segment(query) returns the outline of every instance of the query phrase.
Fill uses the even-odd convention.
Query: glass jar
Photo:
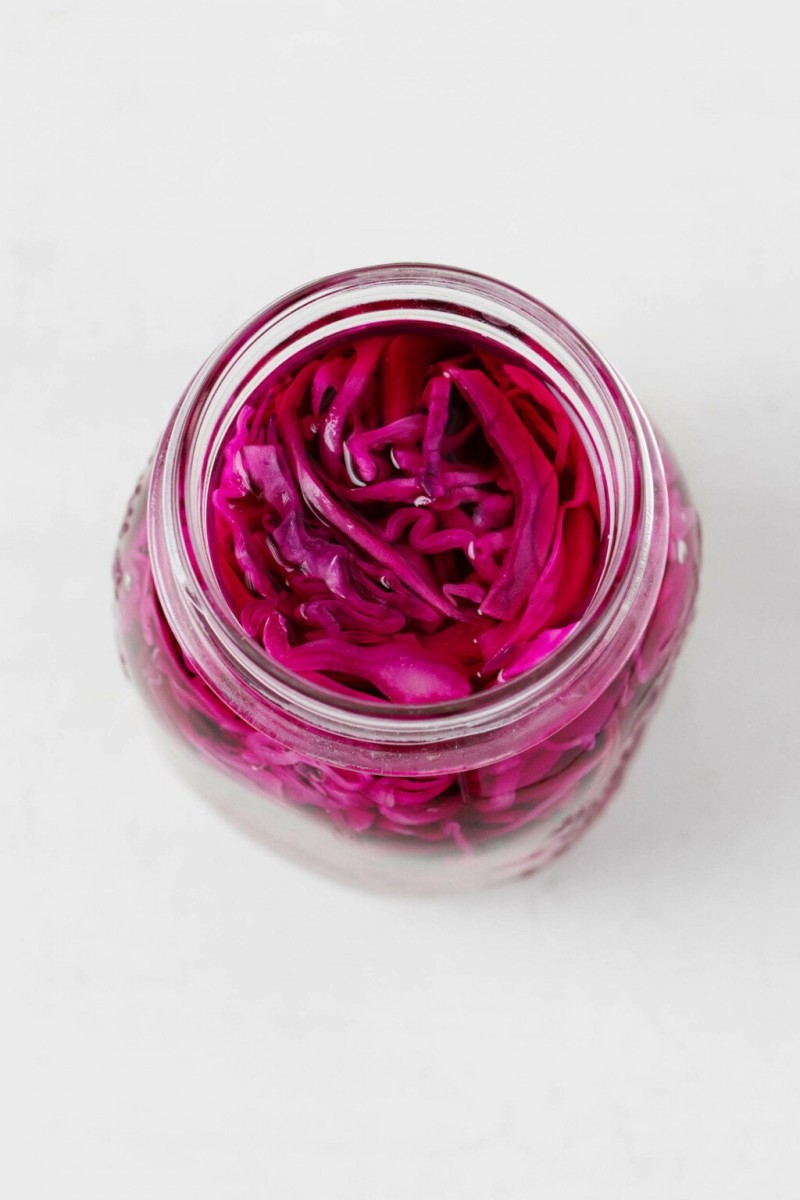
[[[125,668],[157,720],[182,771],[223,812],[271,846],[340,879],[391,890],[435,891],[489,884],[531,872],[561,854],[601,813],[617,787],[670,673],[694,609],[700,552],[698,519],[673,457],[618,374],[591,344],[552,310],[514,288],[476,274],[431,265],[403,264],[357,270],[318,281],[287,295],[257,315],[212,354],[189,385],[131,499],[120,535],[114,569],[118,639]],[[539,665],[504,684],[449,703],[407,706],[337,695],[283,670],[256,647],[234,620],[213,570],[206,519],[213,466],[236,414],[265,376],[302,351],[389,320],[395,325],[420,321],[490,342],[525,359],[562,401],[591,456],[602,512],[604,559],[592,597],[571,637]]]

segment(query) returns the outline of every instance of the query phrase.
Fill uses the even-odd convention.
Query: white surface
[[[5,983],[0,994],[0,1193],[8,1198],[431,1200],[604,1200],[797,1200],[800,1024],[800,774],[797,756],[800,376],[796,36],[789,3],[405,3],[26,3],[6,6],[1,52],[2,505],[0,509],[3,785],[0,807],[0,916]],[[530,289],[578,323],[617,363],[677,447],[706,523],[706,569],[700,616],[665,706],[618,802],[584,844],[542,878],[492,893],[443,901],[376,900],[310,877],[248,843],[192,798],[151,749],[135,695],[123,684],[110,639],[110,555],[127,494],[184,383],[213,345],[256,308],[295,283],[339,267],[398,258],[427,258],[485,270]]]

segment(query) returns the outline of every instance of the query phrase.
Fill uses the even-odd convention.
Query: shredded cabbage
[[[287,669],[334,691],[414,704],[462,697],[531,669],[564,644],[591,594],[601,548],[596,486],[587,452],[557,395],[528,367],[477,343],[470,347],[418,330],[351,339],[269,380],[239,413],[220,459],[209,524],[219,579],[242,631]],[[693,612],[698,576],[700,526],[668,449],[662,445],[669,495],[668,561],[652,618],[630,660],[594,703],[549,738],[490,765],[457,773],[399,775],[344,769],[281,745],[238,718],[201,677],[166,618],[152,576],[145,518],[146,488],[140,485],[131,501],[114,563],[120,640],[125,666],[158,716],[205,759],[274,798],[317,810],[341,830],[360,835],[454,845],[463,851],[535,821],[543,825],[542,846],[526,863],[530,868],[562,851],[602,809],[616,785],[665,681]]]
[[[224,446],[213,498],[212,540],[217,571],[233,610],[246,633],[283,667],[328,688],[406,705],[456,700],[531,669],[562,645],[582,615],[596,577],[601,546],[597,492],[587,451],[574,423],[544,380],[511,356],[477,342],[470,345],[441,333],[413,330],[378,332],[335,344],[269,378],[241,410]]]

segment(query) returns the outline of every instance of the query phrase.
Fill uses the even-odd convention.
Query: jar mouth
[[[285,718],[338,737],[389,744],[439,743],[496,730],[523,716],[546,736],[560,726],[567,691],[571,715],[589,704],[630,655],[652,612],[666,557],[665,522],[658,519],[666,504],[666,488],[660,455],[652,429],[628,386],[593,345],[552,309],[513,287],[478,273],[433,264],[399,263],[358,269],[320,279],[293,291],[258,313],[212,354],[188,386],[162,438],[154,463],[148,509],[148,533],[156,587],[165,612],[189,659],[230,707],[257,729],[274,733],[276,709]],[[339,694],[297,676],[267,657],[239,626],[224,597],[210,555],[206,515],[214,465],[237,412],[266,376],[323,341],[390,321],[393,326],[420,322],[487,339],[527,360],[555,391],[581,434],[595,470],[607,551],[593,594],[569,638],[540,664],[512,679],[459,700],[414,706]]]

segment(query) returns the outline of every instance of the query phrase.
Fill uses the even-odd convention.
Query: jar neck
[[[643,633],[654,606],[666,558],[667,522],[664,472],[654,434],[632,393],[599,352],[561,317],[531,297],[490,278],[450,268],[421,264],[399,264],[362,269],[319,280],[286,296],[258,314],[212,354],[187,389],[163,435],[155,460],[148,506],[148,531],[156,588],[170,624],[187,657],[221,698],[256,730],[325,760],[374,768],[376,760],[418,768],[421,749],[438,771],[451,762],[486,761],[511,752],[515,737],[530,742],[547,737],[588,706],[619,671]],[[546,381],[571,417],[591,458],[598,490],[605,555],[595,591],[574,632],[557,652],[514,680],[452,703],[411,707],[337,695],[289,673],[264,655],[237,625],[223,595],[213,566],[206,519],[214,465],[233,420],[265,378],[299,355],[311,354],[317,344],[389,321],[395,326],[423,322],[487,340],[523,359]]]

